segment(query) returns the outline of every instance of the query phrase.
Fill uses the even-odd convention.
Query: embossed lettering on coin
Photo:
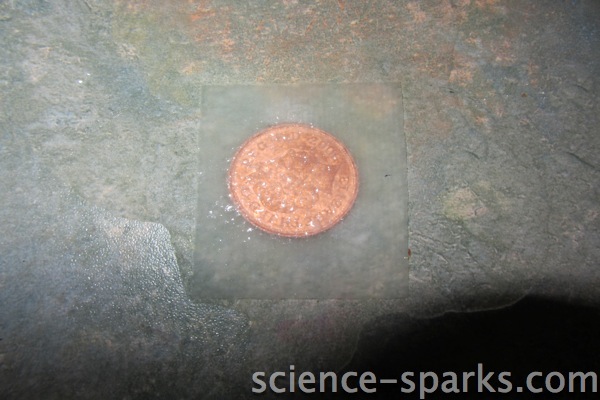
[[[254,225],[267,232],[284,236],[299,237],[314,235],[330,228],[340,221],[351,209],[358,191],[358,172],[352,157],[343,144],[330,134],[307,125],[297,124],[283,124],[274,126],[260,132],[245,142],[235,155],[230,167],[228,184],[231,197],[241,214]]]

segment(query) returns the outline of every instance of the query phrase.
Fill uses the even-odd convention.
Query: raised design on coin
[[[355,163],[350,153],[340,141],[330,134],[308,125],[298,124],[282,124],[270,127],[258,133],[245,142],[235,155],[229,170],[228,184],[231,197],[241,215],[252,224],[269,233],[290,237],[301,237],[314,235],[333,227],[351,210],[357,195],[359,179]]]

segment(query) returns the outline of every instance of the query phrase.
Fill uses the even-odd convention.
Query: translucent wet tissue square
[[[331,84],[323,85],[210,86],[203,89],[202,102],[202,128],[199,134],[200,151],[197,221],[193,274],[187,282],[189,295],[197,299],[344,299],[401,298],[406,295],[408,286],[407,223],[408,192],[401,87],[397,84]],[[294,238],[280,236],[263,231],[246,220],[239,212],[229,193],[228,172],[237,150],[253,135],[275,124],[307,124],[329,133],[344,144],[352,156],[358,170],[359,188],[355,203],[347,215],[332,228],[313,236]]]

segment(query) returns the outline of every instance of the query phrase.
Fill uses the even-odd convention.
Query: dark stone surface
[[[439,378],[439,388],[435,393],[427,394],[425,398],[501,398],[507,396],[511,398],[537,398],[535,394],[528,392],[526,382],[528,374],[535,371],[543,373],[532,381],[535,388],[544,388],[545,377],[550,373],[559,371],[565,378],[565,392],[553,394],[544,389],[544,394],[536,395],[553,398],[595,398],[598,394],[592,392],[592,380],[588,377],[586,393],[580,393],[579,382],[575,387],[576,393],[568,393],[569,372],[597,372],[600,368],[600,344],[597,339],[600,332],[600,312],[598,308],[540,298],[528,297],[511,306],[501,309],[467,313],[452,312],[430,319],[421,319],[410,317],[405,314],[388,315],[377,319],[362,332],[355,354],[351,362],[345,366],[344,371],[372,371],[380,378],[397,378],[399,385],[378,385],[378,394],[372,398],[389,398],[393,394],[401,394],[401,387],[408,388],[399,378],[406,371],[414,372],[413,382],[419,382],[419,372],[435,372]],[[442,392],[443,372],[455,372],[459,377],[459,387],[463,390],[462,372],[478,372],[478,364],[482,365],[483,377],[494,371],[489,381],[492,388],[506,390],[507,384],[497,379],[502,371],[511,373],[504,377],[510,381],[514,392],[518,386],[523,387],[523,393],[492,393],[484,385],[479,392],[477,374],[468,381],[468,393],[451,394]],[[403,398],[419,398],[419,388],[413,393],[402,395]],[[552,378],[551,388],[559,387],[559,378]],[[431,388],[432,382],[429,377],[426,384]]]
[[[386,343],[413,329],[440,345],[444,329],[452,333],[458,346],[469,324],[482,333],[490,326],[517,340],[534,340],[539,333],[519,306],[474,317],[460,313],[502,308],[527,295],[558,301],[557,314],[568,320],[571,304],[597,306],[600,301],[600,143],[599,126],[600,4],[596,1],[503,1],[491,0],[272,2],[124,0],[22,1],[0,1],[0,397],[5,398],[251,398],[251,371],[283,369],[294,363],[300,368],[337,371],[353,359],[372,363],[358,334],[378,340],[383,353]],[[194,304],[183,289],[191,279],[198,186],[199,146],[203,146],[201,88],[206,85],[290,83],[398,82],[402,85],[409,185],[410,298],[396,301],[258,301],[245,299]],[[572,309],[577,336],[597,328],[595,312]],[[544,318],[535,321],[551,329],[557,322],[542,302],[537,304]],[[496,343],[479,342],[485,349],[481,363],[495,362]],[[573,342],[563,348],[554,341],[571,332],[563,329],[547,343],[565,357]],[[457,350],[445,359],[473,360]],[[576,359],[568,359],[568,367],[580,368]]]

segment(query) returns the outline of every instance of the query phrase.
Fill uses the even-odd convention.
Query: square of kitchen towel
[[[403,129],[402,87],[398,84],[371,84],[211,86],[203,88],[202,101],[203,120],[199,140],[200,148],[197,223],[193,271],[186,284],[189,296],[196,300],[217,299],[341,299],[402,298],[408,291],[408,201],[406,147]],[[352,155],[359,171],[359,192],[354,206],[343,220],[332,228],[315,236],[298,238],[281,237],[262,231],[245,220],[238,212],[229,195],[227,182],[230,163],[238,148],[249,138],[261,130],[282,123],[308,124],[332,134],[345,144]]]

